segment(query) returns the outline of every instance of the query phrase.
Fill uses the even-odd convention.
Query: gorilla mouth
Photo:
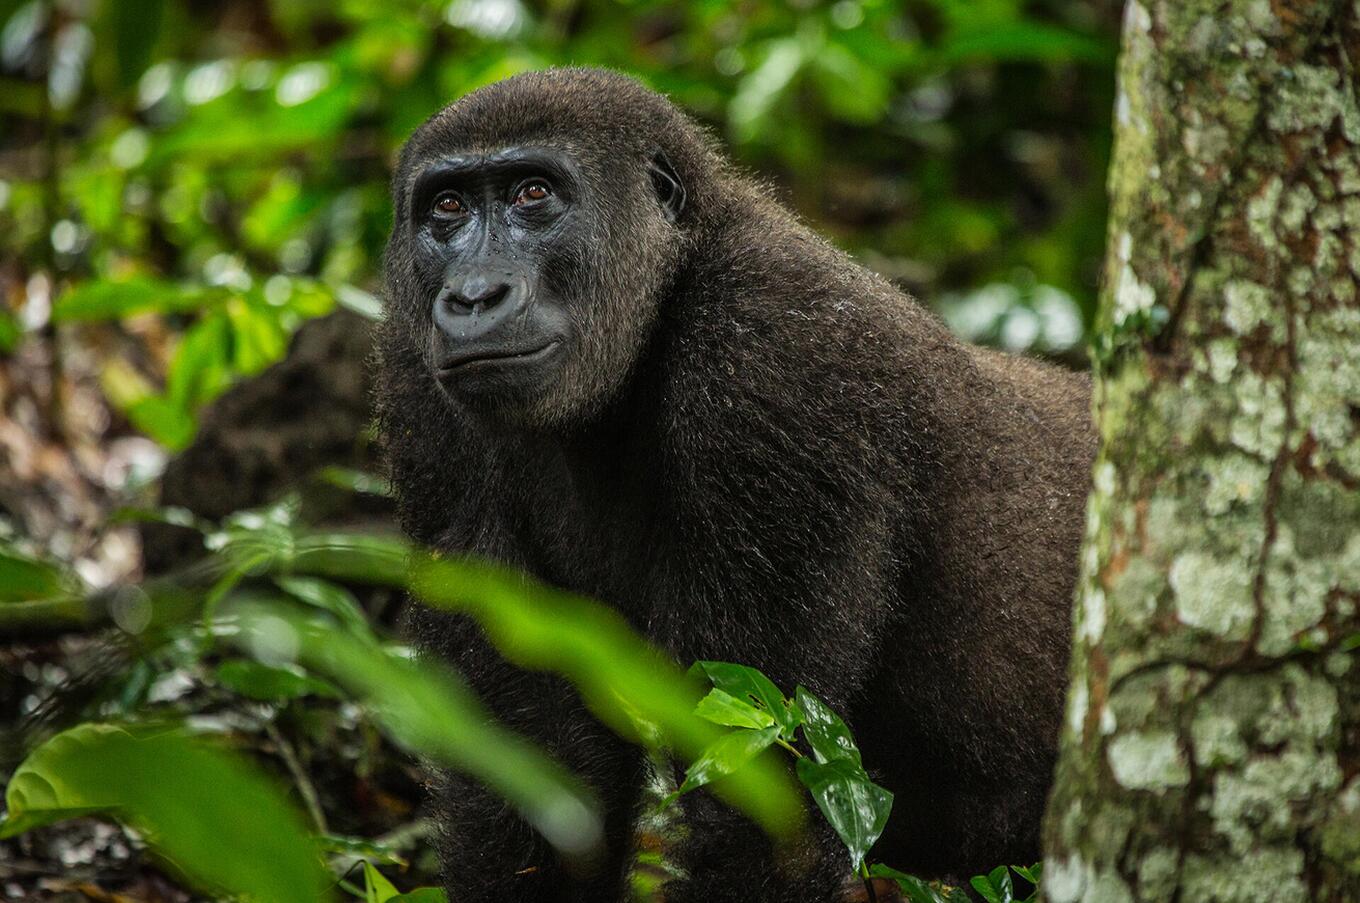
[[[479,369],[484,366],[496,366],[539,362],[547,357],[562,343],[558,338],[539,346],[521,350],[487,349],[483,350],[471,349],[448,357],[438,366],[438,372],[441,376],[469,368]]]

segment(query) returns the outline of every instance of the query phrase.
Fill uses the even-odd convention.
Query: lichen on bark
[[[1111,220],[1097,364],[1097,408],[1101,437],[1077,598],[1068,717],[1045,829],[1045,897],[1054,903],[1360,900],[1360,505],[1360,70],[1360,1],[1135,0],[1127,6],[1111,178]]]

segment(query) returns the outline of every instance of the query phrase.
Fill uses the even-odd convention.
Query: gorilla
[[[574,67],[526,73],[473,91],[426,121],[403,148],[393,181],[394,223],[384,263],[388,309],[375,356],[380,422],[405,531],[440,552],[482,556],[607,603],[679,663],[719,659],[758,667],[788,692],[800,682],[846,716],[873,777],[896,795],[893,816],[873,855],[897,868],[959,879],[1002,863],[1034,861],[1062,711],[1077,553],[1094,450],[1089,379],[1050,365],[961,343],[926,309],[810,231],[761,184],[734,170],[709,135],[664,98],[620,73]],[[644,754],[604,729],[559,678],[512,669],[464,618],[417,608],[410,619],[421,649],[453,660],[500,718],[550,751],[591,785],[605,807],[605,865],[583,875],[565,866],[499,798],[452,774],[436,790],[445,878],[451,901],[618,900],[626,896],[636,816],[648,772]],[[702,791],[685,797],[674,861],[683,872],[664,891],[670,903],[836,900],[848,876],[848,857],[818,813],[798,855],[787,856],[741,815]]]

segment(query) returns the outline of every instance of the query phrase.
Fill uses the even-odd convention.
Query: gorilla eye
[[[513,201],[514,206],[520,206],[544,200],[552,194],[551,188],[544,181],[536,180],[525,184],[520,188]]]
[[[436,197],[432,207],[434,213],[446,216],[456,216],[461,214],[466,210],[462,201],[455,193],[446,192]]]

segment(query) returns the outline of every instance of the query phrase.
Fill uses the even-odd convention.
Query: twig
[[[315,788],[301,765],[291,744],[287,741],[272,722],[265,722],[265,731],[283,761],[294,781],[317,831],[322,834],[329,834],[328,825]]]

